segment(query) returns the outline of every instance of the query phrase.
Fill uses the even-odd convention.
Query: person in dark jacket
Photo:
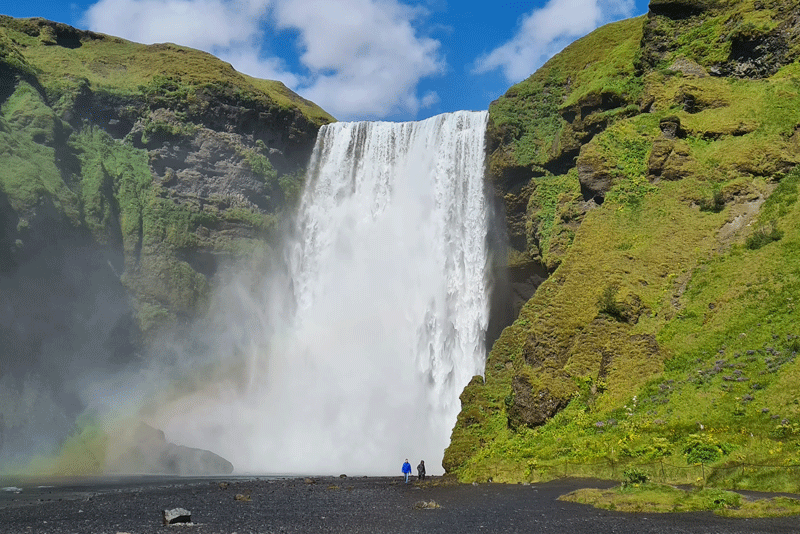
[[[409,477],[412,471],[411,466],[408,460],[409,459],[406,459],[402,467],[402,473],[404,474],[405,480],[406,485],[409,481]]]
[[[419,480],[424,480],[426,475],[424,460],[423,461],[422,459],[417,467]]]

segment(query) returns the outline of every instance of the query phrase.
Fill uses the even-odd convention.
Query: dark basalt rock
[[[674,20],[680,20],[701,14],[708,9],[713,2],[706,2],[698,0],[651,0],[649,7],[651,13],[657,15],[667,17]]]

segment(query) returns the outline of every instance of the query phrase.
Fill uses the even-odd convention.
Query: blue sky
[[[441,113],[463,109],[482,110],[514,83],[526,78],[562,47],[605,23],[646,13],[648,0],[536,0],[528,2],[503,0],[107,0],[67,3],[48,0],[21,0],[0,8],[0,13],[18,17],[37,16],[143,43],[170,42],[205,50],[231,63],[237,70],[256,77],[280,80],[303,96],[314,101],[340,120],[417,120]]]

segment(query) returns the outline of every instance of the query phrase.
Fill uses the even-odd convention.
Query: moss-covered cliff
[[[162,326],[201,313],[208,296],[210,280],[224,261],[267,256],[280,220],[299,195],[303,171],[320,125],[334,119],[278,82],[250,78],[206,53],[169,44],[147,46],[39,19],[15,19],[0,16],[0,247],[0,269],[7,278],[25,273],[42,255],[54,253],[56,243],[93,249],[94,260],[71,262],[123,288],[119,296],[131,296],[132,314],[123,330],[134,330],[132,344]],[[70,258],[48,259],[52,271],[43,280],[59,279],[62,286],[67,283],[59,265],[70,264]],[[32,345],[11,328],[2,333],[15,346]]]
[[[800,384],[797,298],[800,278],[794,259],[800,241],[798,196],[800,147],[800,28],[796,1],[652,0],[647,16],[608,25],[571,45],[490,107],[489,176],[507,215],[510,276],[523,300],[536,289],[493,346],[486,365],[485,380],[477,376],[462,394],[462,410],[445,457],[445,468],[465,480],[518,480],[544,478],[563,472],[565,462],[584,465],[584,473],[607,476],[601,469],[618,463],[668,460],[684,467],[695,462],[692,450],[709,449],[707,463],[730,466],[744,463],[780,465],[800,463],[800,407],[794,393]],[[799,489],[790,476],[722,469],[711,476],[720,484]]]

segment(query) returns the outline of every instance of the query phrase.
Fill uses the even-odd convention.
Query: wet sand
[[[0,488],[10,486],[22,488],[21,493],[0,490],[0,533],[102,534],[171,532],[204,534],[219,533],[552,533],[582,534],[609,533],[785,533],[797,531],[798,517],[758,519],[727,519],[708,513],[656,514],[630,514],[597,510],[588,506],[558,501],[559,496],[581,487],[611,487],[613,482],[571,479],[531,485],[509,485],[497,484],[463,485],[443,482],[437,478],[425,483],[404,484],[400,477],[353,477],[277,478],[243,478],[109,477],[69,481],[17,481],[0,478]],[[192,526],[162,526],[161,510],[181,507],[192,513]],[[441,507],[433,509],[419,509],[415,505],[433,500]],[[250,500],[236,500],[236,495],[249,495]]]

